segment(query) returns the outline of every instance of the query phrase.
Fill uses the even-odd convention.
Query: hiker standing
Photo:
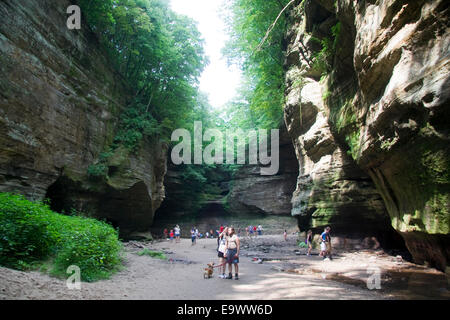
[[[196,241],[196,231],[194,227],[191,230],[191,245],[195,245]]]
[[[181,242],[180,241],[180,236],[181,230],[178,224],[177,224],[174,229],[175,236],[176,242],[177,243]]]
[[[332,252],[331,241],[331,237],[330,233],[331,229],[332,228],[328,227],[326,229],[326,253],[330,260],[332,260]]]
[[[226,261],[224,255],[226,251],[226,246],[227,228],[225,228],[223,232],[219,235],[217,239],[217,243],[218,247],[217,248],[219,260],[219,271],[220,273],[219,278],[225,279],[226,277],[225,273],[226,267]]]
[[[287,231],[285,228],[283,235],[285,241],[287,241]]]
[[[330,227],[326,227],[321,235],[321,251],[320,256],[322,256],[324,260],[327,256],[328,256],[330,260],[332,260],[331,249],[331,238],[330,233],[331,229]]]
[[[226,239],[226,252],[224,255],[228,264],[229,275],[225,279],[232,279],[232,264],[235,268],[235,280],[239,280],[238,272],[239,268],[238,267],[239,259],[240,245],[240,241],[238,236],[237,236],[233,227],[227,229],[228,236]]]
[[[262,235],[262,231],[263,229],[261,225],[258,225],[257,229],[258,235]]]
[[[308,247],[307,256],[311,256],[310,255],[312,248],[312,243],[313,235],[312,230],[309,230],[307,233],[306,239],[305,241]]]

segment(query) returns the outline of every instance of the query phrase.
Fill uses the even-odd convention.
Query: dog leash
[[[228,263],[226,262],[219,265],[215,266],[212,267],[215,268],[220,267]]]

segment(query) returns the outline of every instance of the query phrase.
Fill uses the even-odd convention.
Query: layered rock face
[[[260,165],[242,165],[233,173],[224,166],[218,165],[213,169],[207,169],[203,172],[206,180],[202,186],[201,190],[192,190],[188,179],[182,176],[186,174],[181,167],[169,164],[167,174],[165,179],[166,197],[162,205],[157,211],[154,225],[151,231],[158,235],[162,233],[163,228],[172,228],[176,224],[180,225],[183,236],[190,236],[190,229],[195,225],[202,232],[216,229],[221,225],[232,225],[243,231],[247,225],[262,225],[265,233],[272,233],[281,234],[286,229],[295,228],[295,219],[290,216],[291,204],[290,200],[295,187],[298,170],[298,165],[291,139],[284,127],[280,130],[279,169],[276,175],[260,175]],[[193,203],[193,199],[197,199],[197,203]]]
[[[109,178],[102,182],[91,182],[87,176],[87,169],[112,141],[120,112],[125,105],[128,91],[123,82],[112,70],[94,35],[84,26],[79,30],[69,30],[66,26],[66,8],[72,4],[68,1],[1,1],[0,6],[1,25],[0,31],[0,191],[17,191],[32,199],[50,198],[53,209],[69,211],[73,209],[84,211],[95,217],[106,218],[124,232],[148,228],[152,221],[154,212],[159,206],[164,196],[163,178],[166,170],[166,146],[158,142],[145,142],[136,156],[119,147],[109,161]]]
[[[447,266],[450,257],[449,226],[450,158],[449,129],[450,117],[447,109],[450,94],[449,77],[450,60],[449,56],[450,32],[449,9],[445,1],[310,1],[299,4],[291,13],[292,26],[287,35],[289,43],[286,63],[287,101],[285,109],[285,119],[289,132],[293,138],[300,163],[300,173],[293,201],[293,213],[305,219],[305,223],[315,225],[327,222],[350,225],[355,223],[363,229],[365,224],[377,225],[383,230],[385,207],[388,213],[390,225],[401,234],[415,261],[421,263],[426,261],[442,270]],[[349,213],[348,217],[341,217],[341,212]]]
[[[284,127],[280,131],[280,143],[279,156],[280,162],[278,174],[272,175],[261,175],[259,165],[249,165],[243,166],[234,174],[229,194],[227,198],[227,202],[231,211],[249,213],[257,213],[279,215],[289,215],[292,208],[290,200],[295,189],[295,184],[298,171],[298,164],[292,142]]]

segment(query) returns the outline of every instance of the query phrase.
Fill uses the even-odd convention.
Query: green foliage
[[[138,254],[140,256],[146,255],[154,258],[163,259],[163,260],[167,259],[167,258],[163,252],[156,251],[152,251],[146,248],[145,248],[136,254]]]
[[[119,240],[117,231],[108,224],[94,219],[77,216],[66,216],[51,211],[47,203],[27,201],[23,196],[0,192],[0,264],[4,266],[21,269],[29,268],[34,264],[38,264],[45,259],[51,258],[53,267],[51,274],[65,276],[67,267],[74,264],[80,267],[82,280],[89,281],[106,278],[115,270],[120,263],[121,244]]]
[[[109,146],[113,152],[120,144],[132,152],[136,152],[145,138],[151,139],[157,137],[168,140],[173,129],[183,127],[191,120],[192,112],[205,103],[204,98],[198,91],[198,79],[207,62],[203,48],[203,41],[194,21],[170,10],[168,2],[160,0],[80,0],[79,3],[88,25],[95,32],[108,55],[112,65],[124,79],[130,89],[132,98],[120,116],[119,124],[113,143]],[[107,177],[107,159],[99,159],[88,170],[89,176],[95,179]]]
[[[322,94],[322,99],[325,101],[331,96],[332,92],[328,90],[326,91]]]
[[[356,129],[356,125],[357,121],[356,111],[351,99],[347,99],[342,106],[336,108],[332,108],[330,112],[330,120],[335,126],[338,132],[340,132],[345,129],[349,129],[352,131]]]
[[[169,7],[167,2],[160,0],[119,0],[99,1],[81,0],[80,5],[91,28],[95,31],[106,48],[115,67],[125,78],[130,87],[135,89],[135,100],[130,106],[135,110],[131,113],[146,117],[142,113],[150,112],[155,120],[160,123],[166,118],[172,119],[174,125],[182,119],[184,114],[190,111],[196,103],[198,78],[207,62],[203,49],[203,42],[195,24],[191,19],[175,14]],[[129,139],[132,143],[140,137],[135,134],[122,138]],[[144,105],[137,107],[136,103]],[[134,112],[139,109],[139,115]]]
[[[48,228],[49,224],[48,218],[51,212],[46,205],[39,203],[34,203],[27,200],[22,196],[15,195],[7,193],[0,193],[0,265],[22,269],[30,263],[44,258],[50,254],[56,240],[54,236]]]
[[[101,162],[90,165],[88,168],[88,175],[89,177],[95,179],[100,178],[106,178],[108,171],[108,166],[104,163]]]
[[[313,56],[314,59],[313,68],[319,71],[323,75],[330,73],[332,69],[333,59],[339,39],[339,37],[341,30],[341,23],[337,22],[334,26],[331,27],[331,38],[327,37],[320,39],[313,36],[311,40],[316,42],[321,45],[321,50],[315,53]]]
[[[303,241],[299,241],[298,243],[298,247],[303,248],[307,248],[308,247],[306,243]]]
[[[117,147],[119,145],[123,145],[130,151],[137,152],[143,137],[145,136],[149,138],[155,137],[162,133],[162,128],[149,112],[145,111],[146,106],[138,102],[131,106],[130,105],[122,115],[118,131],[115,137],[113,147]]]
[[[108,160],[113,154],[114,153],[112,149],[108,148],[107,151],[104,152],[100,154],[97,162],[93,164],[88,167],[88,177],[91,179],[95,180],[99,180],[106,179],[108,174],[108,166],[107,164]]]
[[[51,272],[56,275],[65,275],[67,268],[71,265],[77,265],[81,271],[81,278],[86,281],[92,281],[107,278],[112,272],[116,270],[121,260],[120,253],[122,246],[118,239],[118,234],[116,230],[106,223],[91,218],[75,217],[54,214],[49,227],[52,232],[58,236],[58,242],[56,246],[57,253],[54,260],[54,268]]]
[[[345,139],[350,148],[350,150],[348,150],[348,154],[351,155],[354,160],[357,160],[359,155],[360,147],[360,131],[358,130],[346,135]]]
[[[228,31],[230,38],[224,51],[230,63],[238,65],[243,71],[244,82],[237,98],[230,104],[228,113],[239,128],[278,128],[282,119],[282,108],[284,101],[284,72],[283,68],[284,50],[284,37],[286,29],[286,12],[282,16],[270,34],[261,50],[255,51],[266,33],[267,29],[271,26],[280,12],[289,1],[285,0],[276,1],[254,0],[234,0],[228,2],[228,6],[225,8]]]
[[[331,39],[326,37],[322,39],[317,38],[313,37],[311,39],[321,45],[321,50],[314,54],[313,57],[314,57],[313,68],[319,71],[321,75],[327,74],[331,71],[332,65],[333,47],[332,43],[333,43]]]

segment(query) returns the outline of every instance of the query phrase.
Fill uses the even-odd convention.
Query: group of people
[[[262,235],[262,233],[263,229],[261,225],[255,226],[249,225],[251,226],[249,226],[245,228],[247,237],[252,237],[254,235]]]
[[[217,249],[219,261],[219,277],[223,279],[233,279],[233,265],[235,273],[234,279],[239,280],[239,266],[240,240],[235,228],[221,225],[217,231],[216,229],[217,239]],[[331,244],[331,238],[330,233],[331,229],[328,225],[320,235],[320,256],[324,259],[328,258],[332,261]],[[164,229],[164,234],[166,238],[168,235],[171,242],[175,239],[176,242],[180,242],[180,238],[181,230],[178,224],[169,233],[167,229]],[[257,226],[249,226],[245,228],[247,236],[251,237],[253,234],[258,235],[262,235],[262,225]],[[313,245],[313,234],[312,230],[309,230],[306,235],[305,242],[308,248],[307,255],[310,256]],[[197,238],[204,237],[195,226],[191,230],[191,237],[192,245],[195,245]],[[205,238],[214,237],[213,230],[205,232]],[[284,234],[284,239],[287,240],[287,232],[285,229]],[[227,264],[228,266],[228,275],[226,275]]]
[[[221,226],[219,235],[217,239],[217,249],[219,260],[219,277],[223,279],[233,279],[232,274],[233,264],[234,266],[235,274],[234,279],[236,280],[240,279],[238,273],[239,269],[238,264],[239,264],[240,242],[239,238],[235,231],[234,227],[225,227]],[[226,275],[226,265],[228,265],[228,275]]]
[[[174,238],[176,243],[180,242],[181,229],[178,224],[174,227],[174,228],[170,230],[170,233],[166,227],[163,232],[166,239],[170,239],[171,242],[173,242]]]
[[[197,240],[197,239],[205,237],[206,238],[213,238],[213,230],[207,231],[204,233],[199,232],[199,231],[196,227],[192,227],[190,232],[191,234],[191,245],[195,245]]]
[[[328,225],[321,234],[319,239],[320,243],[320,251],[319,256],[326,260],[327,256],[331,261],[332,259],[331,237],[330,233],[331,229]],[[310,256],[313,246],[312,241],[313,243],[313,234],[312,230],[309,230],[306,235],[305,243],[306,243],[308,248],[307,252],[307,256]],[[286,235],[286,230],[285,233]]]
[[[239,280],[239,270],[238,263],[239,265],[240,242],[239,238],[234,228],[221,225],[219,229],[216,230],[217,238],[217,249],[219,260],[219,277],[225,279],[233,279],[233,265],[234,267],[234,280]],[[169,232],[168,228],[164,229],[164,237],[173,242],[174,238],[176,243],[180,242],[181,228],[177,225]],[[190,232],[191,234],[191,245],[195,245],[198,238],[202,238],[203,236],[196,227],[192,227]],[[204,233],[205,238],[214,238],[214,233],[212,229]],[[255,230],[260,236],[263,228],[259,226]],[[228,265],[228,275],[226,275],[226,265]],[[246,230],[249,234],[250,227],[254,228],[250,226]]]
[[[197,239],[202,238],[214,238],[214,233],[212,229],[203,233],[199,232],[198,228],[194,226],[193,228],[192,226],[190,233],[191,235],[192,245],[196,244]],[[163,232],[164,236],[164,238],[169,240],[172,242],[175,240],[176,243],[180,242],[181,230],[180,226],[177,224],[174,228],[169,231],[166,227]],[[216,230],[216,233],[219,234],[219,230]]]

